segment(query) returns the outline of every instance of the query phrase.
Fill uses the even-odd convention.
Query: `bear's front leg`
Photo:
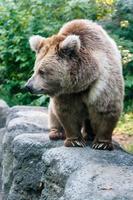
[[[79,125],[74,121],[76,120],[69,119],[65,119],[64,117],[63,123],[66,135],[66,140],[64,141],[64,145],[67,147],[84,147],[86,146],[86,142],[82,136],[80,132],[81,130],[81,126],[77,126]]]
[[[70,95],[64,96],[66,95],[62,96],[57,98],[55,98],[55,107],[56,113],[65,131],[66,138],[64,142],[64,145],[67,147],[82,147],[86,146],[86,143],[81,134],[81,129],[83,118],[84,113],[82,109],[82,105],[80,104],[80,100],[77,99],[79,98],[76,98]]]

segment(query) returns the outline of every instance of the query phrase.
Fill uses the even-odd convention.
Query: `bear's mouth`
[[[44,90],[42,89],[38,90],[31,88],[27,90],[32,94],[44,94]]]
[[[56,90],[54,89],[48,89],[44,88],[46,89],[41,89],[39,90],[33,89],[29,91],[31,94],[40,95],[48,95],[52,97],[56,95],[58,92],[56,88]]]

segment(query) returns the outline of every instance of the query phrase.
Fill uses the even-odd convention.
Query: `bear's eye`
[[[41,69],[40,68],[39,73],[42,77],[44,75],[44,71]]]

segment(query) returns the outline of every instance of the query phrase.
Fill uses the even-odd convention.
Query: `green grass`
[[[129,112],[131,113],[123,113],[121,117],[115,130],[115,134],[117,134],[119,138],[119,134],[121,138],[122,136],[123,138],[122,145],[125,150],[130,153],[133,153],[133,112]]]
[[[116,128],[116,132],[123,134],[125,134],[131,136],[133,135],[133,113],[128,113],[124,114],[123,112],[123,116],[122,114],[120,121],[119,120],[118,124]]]
[[[126,151],[132,154],[133,154],[133,144],[127,144],[129,145],[125,145],[124,148]]]

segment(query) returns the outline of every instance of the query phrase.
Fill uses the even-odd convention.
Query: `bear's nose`
[[[24,87],[25,87],[25,89],[31,93],[33,93],[33,89],[31,85],[32,84],[26,83]]]

